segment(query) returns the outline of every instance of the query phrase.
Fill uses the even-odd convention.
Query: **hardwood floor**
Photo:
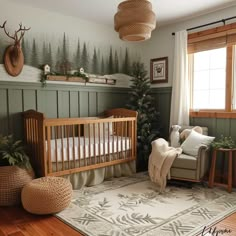
[[[21,207],[0,207],[0,236],[58,236],[82,236],[82,235],[55,217],[50,215],[46,216],[39,216],[28,213]]]
[[[0,236],[83,236],[72,228],[65,224],[54,216],[39,216],[30,214],[25,211],[20,207],[0,207]],[[212,234],[215,236],[217,235],[236,236],[236,212],[214,226],[211,227],[212,232],[216,226],[216,230],[227,230],[232,232],[226,233]],[[210,232],[207,229],[206,232]]]

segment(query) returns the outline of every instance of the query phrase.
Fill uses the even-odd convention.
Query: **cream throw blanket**
[[[148,170],[151,181],[157,183],[160,187],[160,192],[163,192],[165,189],[167,180],[167,176],[169,173],[173,162],[178,155],[182,153],[182,149],[180,148],[169,147],[168,141],[167,143],[166,139],[160,138],[155,140],[152,143],[152,151],[149,157]]]

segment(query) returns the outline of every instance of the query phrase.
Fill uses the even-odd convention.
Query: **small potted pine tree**
[[[147,170],[148,166],[148,161],[151,150],[151,142],[160,135],[159,130],[155,130],[153,133],[153,124],[159,120],[159,113],[156,109],[154,103],[154,99],[151,94],[151,90],[150,81],[147,76],[147,72],[144,67],[144,64],[140,62],[135,62],[137,63],[133,63],[132,70],[132,77],[131,81],[132,83],[130,87],[132,92],[128,92],[130,96],[128,102],[127,107],[138,112],[137,123],[137,171],[142,171]]]
[[[29,161],[29,157],[26,154],[23,146],[21,140],[15,141],[12,135],[6,136],[0,136],[0,206],[5,206],[16,205],[21,202],[21,197],[20,197],[23,186],[34,178],[34,173]]]

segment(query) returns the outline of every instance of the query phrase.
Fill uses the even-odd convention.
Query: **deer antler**
[[[0,28],[3,28],[5,33],[6,33],[6,35],[14,40],[16,39],[8,33],[10,32],[7,32],[5,26],[7,22],[6,20],[1,27],[0,25]]]
[[[8,31],[6,31],[6,26],[5,28],[7,21],[5,21],[2,26],[0,24],[0,28],[3,28],[5,33],[6,33],[7,36],[15,41],[15,44],[19,43],[23,37],[25,33],[25,31],[31,30],[29,29],[31,28],[22,27],[22,23],[19,24],[20,28],[16,31],[15,30],[15,34],[12,36],[10,35]],[[18,33],[21,32],[21,34],[18,40]]]
[[[15,35],[17,40],[17,33],[20,32],[21,32],[21,34],[18,40],[16,41],[20,42],[23,37],[25,33],[25,31],[27,31],[31,29],[30,27],[28,28],[25,27],[25,25],[23,29],[22,27],[22,23],[20,23],[19,26],[20,26],[19,30],[15,31]]]

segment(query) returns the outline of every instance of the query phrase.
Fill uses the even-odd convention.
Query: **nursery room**
[[[0,236],[43,236],[49,235],[62,236],[66,235],[75,236],[214,236],[225,235],[236,236],[236,21],[236,0],[230,0],[164,0],[85,0],[54,1],[12,0],[0,0]]]

